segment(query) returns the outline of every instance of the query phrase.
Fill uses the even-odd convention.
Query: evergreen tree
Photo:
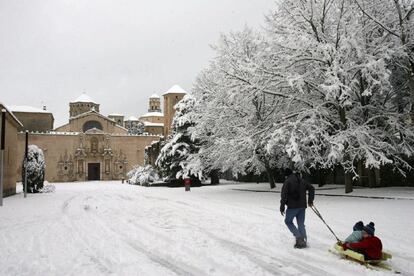
[[[202,176],[201,170],[195,171],[191,166],[189,159],[190,154],[192,154],[198,151],[200,146],[198,140],[194,139],[191,134],[191,128],[195,125],[194,116],[191,112],[194,107],[196,102],[195,98],[190,95],[186,95],[175,107],[176,111],[172,124],[172,133],[162,148],[159,156],[156,162],[156,164],[160,169],[164,177],[168,177],[170,179],[182,180],[189,177],[191,178],[194,184],[199,183]]]
[[[29,145],[28,150],[28,156],[27,163],[23,160],[22,178],[24,182],[25,172],[27,171],[27,191],[30,193],[36,193],[40,191],[43,187],[44,178],[45,174],[45,163],[43,151],[35,145]],[[25,164],[27,169],[25,170]]]

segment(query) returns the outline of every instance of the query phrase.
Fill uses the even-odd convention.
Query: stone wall
[[[4,164],[4,178],[3,195],[6,196],[12,195],[16,193],[16,185],[17,179],[16,172],[18,165],[20,161],[17,154],[18,149],[17,140],[17,125],[11,121],[13,120],[9,114],[7,114],[6,119],[6,132],[5,141]]]
[[[52,113],[42,113],[20,112],[13,112],[13,113],[23,125],[23,127],[19,127],[18,131],[26,131],[24,130],[32,131],[36,131],[45,132],[53,130],[54,119]]]
[[[83,127],[86,122],[91,121],[95,121],[99,122],[102,126],[102,131],[106,133],[127,134],[128,131],[124,128],[118,125],[113,121],[106,118],[96,113],[91,113],[87,114],[78,116],[80,117],[70,119],[70,123],[57,128],[56,131],[61,132],[83,132]]]
[[[140,117],[140,120],[143,121],[154,123],[164,123],[164,117],[162,116],[147,116],[143,117],[144,116]]]
[[[44,152],[46,164],[46,174],[45,179],[50,182],[86,181],[89,177],[88,172],[89,164],[99,164],[100,168],[100,180],[118,180],[126,177],[126,173],[136,165],[144,165],[144,149],[154,141],[160,140],[158,136],[142,136],[112,135],[100,132],[88,132],[86,133],[31,133],[29,136],[29,144],[34,144],[41,148]],[[24,151],[24,133],[18,133],[18,147],[17,156],[23,157]],[[18,169],[18,176],[21,176],[21,164]]]
[[[145,126],[145,132],[146,132],[153,135],[163,135],[163,131],[164,127],[162,126]]]

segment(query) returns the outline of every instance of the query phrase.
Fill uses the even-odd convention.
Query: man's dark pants
[[[307,239],[306,231],[304,221],[305,223],[305,212],[306,208],[296,208],[292,209],[287,209],[286,212],[285,219],[285,223],[289,229],[296,238],[302,238]],[[297,223],[298,227],[294,226],[293,219],[296,218]]]

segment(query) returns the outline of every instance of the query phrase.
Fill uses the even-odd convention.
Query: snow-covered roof
[[[149,112],[143,115],[139,117],[141,118],[150,117],[162,117],[165,115],[161,112]]]
[[[143,122],[144,126],[153,127],[164,127],[164,124],[162,123],[154,123],[145,121]]]
[[[156,94],[152,94],[150,97],[151,100],[151,98],[155,98],[159,99],[161,97]]]
[[[82,93],[80,96],[73,101],[70,102],[73,103],[79,103],[77,102],[86,103],[94,103],[96,104],[95,100],[89,96],[85,93]]]
[[[124,115],[117,113],[112,113],[107,116],[122,117],[124,116]]]
[[[6,112],[10,114],[10,115],[13,119],[17,125],[22,126],[24,125],[17,119],[17,118],[10,110],[8,106],[5,105],[0,102],[0,113],[4,107],[4,110],[5,108]]]
[[[40,108],[29,106],[25,106],[9,105],[8,107],[10,111],[15,112],[35,113],[51,113],[50,111],[44,110]]]
[[[122,129],[123,130],[128,131],[128,129],[120,125],[116,124],[115,127],[118,128]]]
[[[139,119],[138,118],[134,116],[130,116],[126,121],[139,121]]]
[[[187,94],[187,92],[182,88],[178,85],[175,85],[171,87],[168,91],[163,94],[164,95],[172,93],[179,94]]]
[[[92,114],[93,114],[111,122],[116,123],[113,119],[107,117],[101,114],[95,110],[94,109],[89,111],[88,111],[73,117],[70,117],[69,119],[70,121],[73,120],[87,116],[91,115]]]

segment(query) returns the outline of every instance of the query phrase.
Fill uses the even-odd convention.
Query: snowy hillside
[[[4,207],[0,209],[0,275],[254,275],[391,275],[386,272],[374,272],[354,263],[340,259],[327,251],[335,241],[320,220],[308,209],[306,218],[310,247],[303,250],[293,249],[293,239],[284,224],[279,211],[280,194],[268,190],[268,184],[233,184],[196,188],[186,193],[184,189],[152,188],[120,184],[116,182],[58,183],[54,194],[30,194],[26,200],[21,194],[5,199]],[[376,222],[377,234],[382,240],[385,248],[394,255],[391,264],[406,275],[414,275],[413,223],[414,211],[414,188],[400,188],[369,190],[356,190],[353,195],[369,195],[405,198],[401,199],[376,199],[328,196],[342,194],[343,187],[337,188],[317,191],[315,204],[340,237],[346,237],[357,220]],[[263,192],[252,192],[246,190],[255,190]]]

